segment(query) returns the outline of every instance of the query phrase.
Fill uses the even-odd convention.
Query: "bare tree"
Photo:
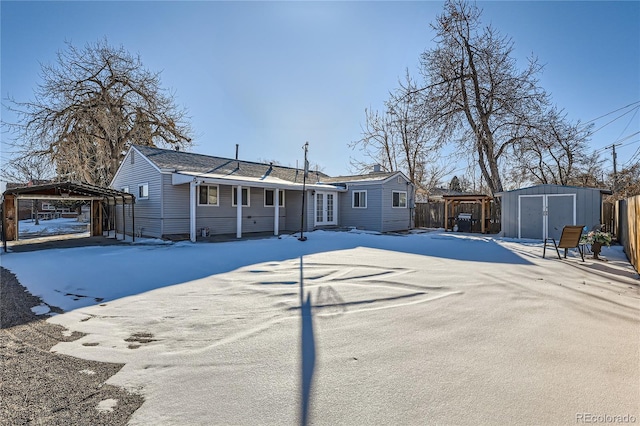
[[[517,160],[517,168],[525,179],[535,184],[548,184],[567,185],[580,171],[580,167],[588,158],[586,152],[591,126],[583,126],[580,122],[570,123],[563,112],[554,108],[545,113],[541,113],[529,133],[515,149],[514,156]]]
[[[37,184],[42,183],[52,178],[53,174],[53,170],[50,164],[41,157],[31,156],[22,158],[2,167],[0,174],[0,178],[8,183],[22,185]],[[39,224],[39,220],[37,212],[38,200],[31,200],[31,209],[32,215],[35,219],[35,224]]]
[[[369,109],[365,109],[365,123],[362,129],[362,138],[350,144],[351,149],[358,149],[365,155],[366,161],[351,159],[351,163],[358,173],[370,169],[371,162],[380,165],[382,170],[392,172],[398,170],[398,160],[396,140],[394,135],[393,118],[387,113],[382,113]]]
[[[68,43],[66,51],[58,52],[56,64],[42,66],[42,82],[37,87],[34,100],[20,103],[10,98],[11,108],[18,116],[18,123],[7,124],[15,136],[13,141],[14,161],[20,161],[33,156],[46,158],[55,165],[57,176],[105,186],[109,184],[130,144],[151,145],[187,146],[191,143],[189,126],[185,121],[185,111],[176,107],[173,96],[161,88],[159,73],[153,73],[144,68],[139,57],[134,57],[121,47],[112,47],[104,40],[79,49]]]
[[[542,69],[532,57],[523,72],[517,69],[515,60],[512,56],[513,44],[511,40],[502,36],[490,26],[482,27],[480,21],[481,11],[474,5],[461,0],[450,0],[445,3],[445,12],[437,18],[435,25],[437,47],[424,52],[421,57],[422,72],[425,79],[423,110],[438,129],[443,141],[456,140],[462,150],[475,150],[481,174],[491,194],[502,191],[501,162],[506,163],[510,148],[524,139],[531,126],[531,112],[540,110],[547,102],[547,95],[537,84],[536,74]]]
[[[423,189],[428,189],[437,184],[449,167],[437,164],[437,160],[441,145],[433,138],[430,125],[427,119],[421,111],[421,95],[414,81],[406,70],[405,79],[399,83],[399,88],[390,93],[389,99],[385,103],[385,112],[365,110],[366,118],[361,139],[351,144],[351,148],[358,148],[364,153],[366,158],[380,165],[384,171],[403,171],[412,183]],[[352,164],[360,171],[368,169],[370,165],[365,161],[352,161]]]

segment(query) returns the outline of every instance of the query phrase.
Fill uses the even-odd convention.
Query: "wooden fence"
[[[415,208],[415,227],[432,228],[444,228],[444,203],[433,202],[431,203],[416,203]]]
[[[640,195],[638,195],[627,199],[616,202],[616,209],[618,213],[617,220],[618,241],[624,246],[624,250],[629,260],[636,270],[640,273]]]

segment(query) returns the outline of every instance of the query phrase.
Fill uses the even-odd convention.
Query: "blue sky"
[[[360,138],[365,108],[379,108],[407,67],[416,77],[420,53],[433,46],[434,34],[429,25],[442,10],[443,2],[14,2],[0,1],[1,25],[1,70],[2,120],[12,122],[13,116],[3,107],[7,96],[23,101],[31,99],[39,81],[40,64],[54,62],[56,51],[64,49],[66,40],[79,47],[106,37],[111,45],[122,45],[130,52],[139,54],[144,65],[152,71],[161,71],[162,85],[175,93],[177,103],[188,110],[194,132],[194,152],[233,157],[236,143],[240,144],[240,157],[246,160],[275,160],[294,167],[302,159],[305,140],[310,142],[310,161],[322,165],[326,174],[349,174],[349,158],[360,156],[347,145]],[[476,3],[483,9],[483,21],[513,39],[518,63],[524,68],[527,55],[535,54],[546,67],[540,81],[558,106],[565,109],[571,119],[586,122],[606,115],[595,121],[596,128],[605,126],[593,135],[591,149],[602,151],[606,166],[611,168],[611,152],[602,148],[619,140],[618,165],[640,160],[640,50],[640,1],[610,2],[501,1]],[[636,109],[629,108],[605,115],[635,102]]]

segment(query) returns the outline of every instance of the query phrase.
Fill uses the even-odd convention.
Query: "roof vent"
[[[381,172],[381,165],[379,164],[375,164],[373,167],[373,173],[377,173]]]

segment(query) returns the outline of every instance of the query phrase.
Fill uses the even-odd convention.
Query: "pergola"
[[[445,231],[453,230],[453,222],[449,220],[450,216],[450,207],[451,209],[451,215],[453,215],[457,206],[464,203],[481,204],[481,216],[480,220],[481,228],[481,233],[485,233],[489,230],[488,222],[490,219],[490,213],[492,197],[484,194],[458,194],[456,195],[444,195],[443,197],[445,204],[444,219],[445,217]]]
[[[90,212],[90,236],[103,236],[103,212],[105,206],[113,206],[129,204],[133,207],[131,217],[132,225],[131,229],[135,229],[135,216],[133,209],[135,202],[135,195],[108,188],[77,182],[55,182],[46,184],[26,186],[8,189],[3,193],[2,206],[2,239],[5,244],[6,251],[6,240],[18,240],[19,233],[18,204],[19,200],[42,200],[81,201],[89,201],[91,205]],[[124,224],[126,220],[123,207],[122,219],[124,232],[126,228]],[[132,237],[135,239],[135,232]]]

